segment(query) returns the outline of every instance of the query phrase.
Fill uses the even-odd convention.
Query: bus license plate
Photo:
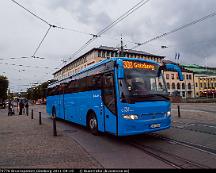
[[[153,124],[149,127],[154,128],[160,128],[160,124]]]

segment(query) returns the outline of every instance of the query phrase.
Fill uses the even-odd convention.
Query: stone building
[[[167,86],[168,91],[171,97],[172,96],[181,96],[183,98],[193,98],[194,96],[194,76],[192,71],[186,70],[182,68],[184,79],[184,81],[179,81],[177,72],[169,71],[164,71],[164,75]]]
[[[119,57],[120,55],[120,53],[119,49],[111,47],[101,46],[97,48],[94,48],[90,50],[75,60],[66,65],[59,70],[54,73],[54,79],[56,80],[60,80],[65,78],[76,73],[90,65],[98,62],[104,59],[111,57]],[[138,51],[129,49],[125,49],[124,51],[124,55],[125,57],[134,58],[140,58],[148,60],[152,60],[157,62],[159,63],[165,58],[162,56],[155,55],[142,51]]]
[[[193,71],[194,75],[195,93],[195,97],[215,97],[216,95],[216,68],[214,67],[206,67],[193,64],[194,65],[181,65],[186,69],[192,71]]]
[[[216,95],[216,76],[203,75],[197,74],[196,74],[194,78],[195,80],[195,93],[196,97],[214,97],[215,99]]]

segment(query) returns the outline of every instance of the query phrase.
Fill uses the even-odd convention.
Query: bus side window
[[[116,114],[116,100],[115,96],[114,79],[113,74],[109,73],[111,74],[105,74],[103,78],[103,100],[105,105],[112,113]]]

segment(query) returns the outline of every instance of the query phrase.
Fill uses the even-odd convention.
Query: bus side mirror
[[[124,79],[124,72],[123,61],[119,59],[116,61],[118,74],[118,79]]]
[[[165,68],[166,70],[175,71],[178,73],[178,77],[180,81],[183,81],[184,79],[182,72],[179,66],[178,66],[174,64],[165,64]]]

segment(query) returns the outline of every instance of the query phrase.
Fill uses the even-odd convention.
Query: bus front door
[[[110,133],[115,134],[117,133],[117,120],[116,101],[115,92],[114,77],[114,73],[110,72],[112,73],[108,73],[104,74],[103,79],[103,86],[102,95],[104,106],[104,117],[105,131]]]

